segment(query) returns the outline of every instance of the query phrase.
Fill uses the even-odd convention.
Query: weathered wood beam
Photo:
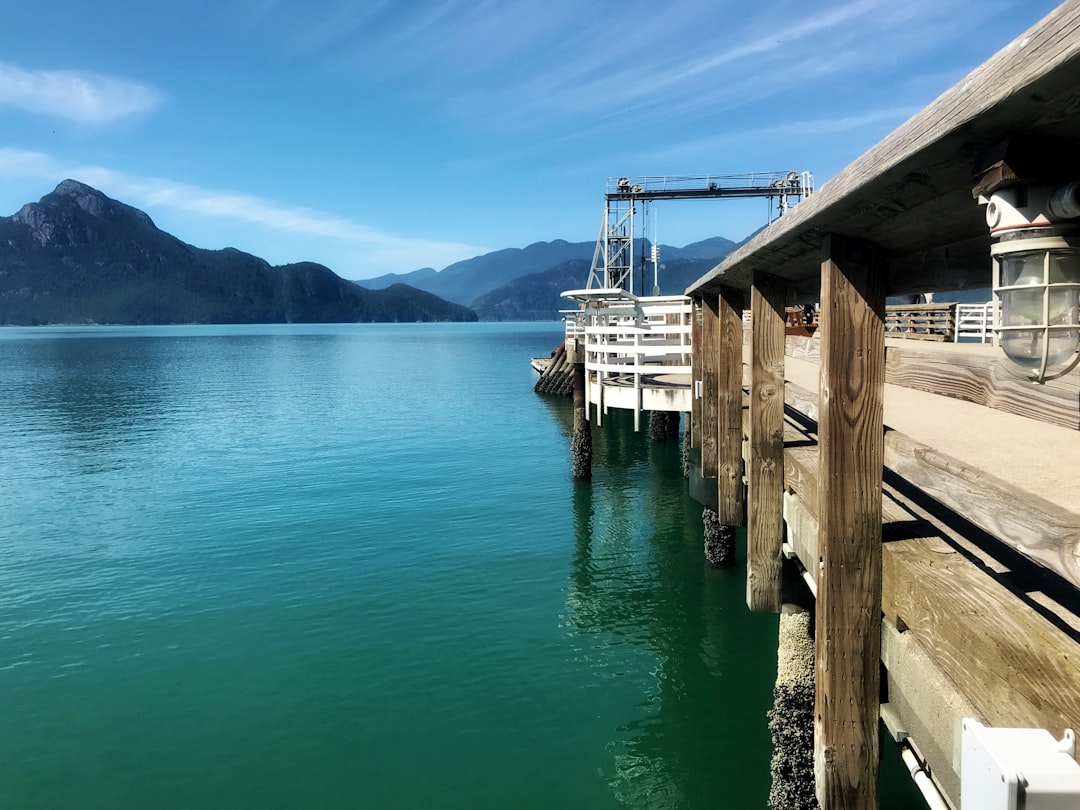
[[[716,398],[717,456],[718,517],[721,524],[727,526],[741,525],[744,520],[744,497],[742,451],[743,428],[742,358],[743,330],[742,316],[743,296],[741,291],[722,287],[718,300],[718,332],[714,350],[717,376]]]
[[[702,388],[700,445],[702,453],[702,478],[716,478],[718,461],[717,446],[718,376],[719,304],[717,295],[706,294],[702,298],[700,340],[700,355]]]
[[[1002,544],[1080,588],[1080,517],[1075,513],[914,439],[899,431],[887,429],[884,436],[883,465],[923,491],[960,517],[998,539]],[[807,503],[816,502],[816,481],[807,481],[800,458],[817,452],[812,448],[788,448],[785,453],[785,485]],[[811,392],[791,383],[786,383],[785,404],[815,420],[819,418],[817,399]]]
[[[824,810],[875,810],[878,806],[878,738],[881,589],[881,491],[883,448],[885,257],[874,245],[829,233],[823,239],[821,269],[822,351],[819,430],[819,553],[815,727],[815,762],[818,798]]]
[[[1076,514],[962,463],[897,431],[889,431],[885,438],[884,464],[906,480],[1029,559],[1053,572],[1080,588],[1080,520]]]
[[[781,584],[783,529],[783,495],[785,296],[785,284],[774,276],[757,273],[751,293],[751,353],[750,442],[748,479],[747,542],[747,604],[752,611],[777,612],[781,609]]]
[[[1036,385],[1008,370],[1004,357],[996,349],[984,355],[944,350],[934,353],[890,346],[886,349],[886,382],[963,400],[1006,412],[1073,429],[1080,429],[1080,378],[1075,372],[1042,385]]]

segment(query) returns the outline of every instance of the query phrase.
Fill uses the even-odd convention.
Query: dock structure
[[[748,603],[751,610],[795,613],[794,602],[811,608],[815,630],[813,760],[817,798],[823,810],[877,808],[880,723],[899,743],[932,804],[966,810],[997,810],[986,796],[1003,796],[1003,807],[1074,807],[1073,803],[1039,805],[1032,753],[1001,778],[972,769],[995,728],[1044,728],[1074,768],[1069,729],[1080,729],[1080,383],[1076,370],[1049,373],[1050,346],[1080,338],[1076,283],[1059,268],[1080,267],[1080,205],[1059,206],[1041,219],[1028,210],[1044,189],[1080,188],[1080,2],[1066,2],[692,285],[692,430],[702,461],[690,491],[706,489],[725,523],[746,522]],[[945,343],[965,315],[937,306],[886,308],[886,296],[990,287],[1037,296],[1039,315],[1024,327],[1001,315],[999,344],[1041,351],[1024,375],[994,346]],[[816,302],[820,327],[811,334],[787,334],[787,309]],[[1008,275],[1020,260],[1047,269],[1040,281]],[[997,205],[1026,220],[1020,225],[999,225]],[[1008,805],[1010,789],[1030,798]],[[1041,761],[1071,770],[1048,753]],[[988,757],[1007,772],[1012,760]]]
[[[1069,0],[690,286],[685,296],[644,297],[624,287],[629,236],[602,231],[603,285],[596,260],[588,289],[563,293],[580,307],[566,313],[566,342],[546,366],[537,390],[557,380],[575,395],[575,477],[588,477],[589,422],[601,424],[609,408],[649,411],[687,413],[689,493],[705,506],[706,533],[731,539],[734,526],[745,526],[747,607],[780,614],[780,672],[770,724],[777,746],[773,809],[871,810],[879,805],[878,766],[882,728],[893,738],[930,807],[969,810],[1080,808],[1080,773],[1073,730],[1080,730],[1080,415],[1080,34],[1080,0]],[[979,305],[933,303],[931,292],[993,288],[993,301]]]

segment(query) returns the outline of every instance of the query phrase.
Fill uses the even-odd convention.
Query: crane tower
[[[607,182],[603,223],[592,262],[587,289],[624,289],[633,294],[634,240],[634,221],[637,204],[658,200],[761,197],[778,200],[778,215],[784,215],[794,198],[804,198],[813,192],[812,173],[788,171],[732,175],[661,176],[609,178]]]

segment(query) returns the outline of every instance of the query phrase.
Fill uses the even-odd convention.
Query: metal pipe
[[[817,593],[816,583],[809,571],[804,568],[801,571],[801,575],[808,587],[813,597],[816,599]]]
[[[901,756],[912,778],[927,804],[930,810],[952,810],[928,774],[912,749],[909,745],[903,744],[901,748]]]

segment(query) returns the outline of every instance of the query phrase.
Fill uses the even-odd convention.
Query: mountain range
[[[9,217],[0,217],[0,325],[452,321],[485,320],[553,320],[568,306],[560,292],[586,286],[596,243],[558,240],[499,250],[449,265],[440,272],[431,268],[357,281],[345,280],[323,265],[310,262],[273,266],[257,256],[232,248],[211,250],[194,247],[157,228],[147,214],[75,180],[64,180],[55,190]],[[678,294],[736,246],[731,240],[716,237],[682,247],[660,246],[659,287],[663,294]],[[637,268],[638,286],[652,292],[652,270]],[[636,239],[635,256],[650,255],[650,242]]]
[[[595,242],[570,242],[558,239],[550,242],[538,242],[523,248],[507,248],[454,263],[438,272],[429,267],[403,274],[389,274],[356,282],[372,289],[379,289],[395,283],[402,283],[431,292],[450,301],[471,306],[483,320],[506,320],[495,316],[490,309],[491,297],[497,293],[500,300],[514,300],[514,306],[523,313],[530,311],[542,312],[544,318],[555,317],[558,309],[567,306],[557,295],[561,290],[585,287],[596,246]],[[722,237],[715,237],[680,247],[660,245],[661,264],[660,285],[662,294],[679,294],[693,281],[734,248],[736,243]],[[561,283],[555,279],[564,279],[570,283],[555,291],[541,308],[536,297],[542,286]],[[635,256],[648,256],[651,250],[651,241],[635,239]],[[572,262],[584,262],[585,266],[573,278],[569,273]],[[646,286],[651,293],[652,277],[650,268]],[[709,264],[699,273],[692,275],[699,264]],[[552,274],[544,279],[532,278],[536,274]],[[520,290],[517,285],[519,280],[524,282]],[[524,300],[515,300],[519,294]]]
[[[194,247],[157,228],[147,214],[74,180],[65,180],[38,202],[25,205],[15,215],[0,218],[0,323],[17,325],[105,323],[118,324],[418,321],[466,321],[478,318],[469,308],[448,302],[428,292],[397,284],[373,291],[341,278],[324,265],[309,262],[272,266],[261,258],[235,249],[209,250]]]

